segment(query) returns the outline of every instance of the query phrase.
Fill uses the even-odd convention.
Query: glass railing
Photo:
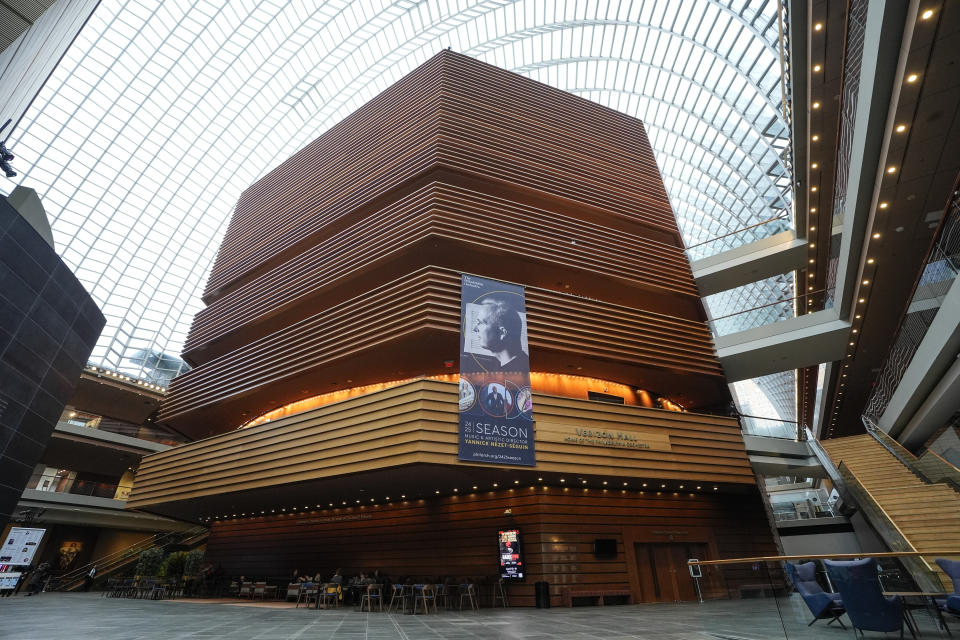
[[[61,417],[60,424],[88,428],[130,437],[170,446],[175,446],[185,443],[186,439],[173,432],[149,425],[140,425],[93,414],[72,410],[66,410]]]
[[[751,416],[741,417],[741,430],[744,435],[764,437],[770,437],[782,439],[797,440],[798,436],[798,427],[796,422],[782,420],[769,418],[759,418]]]
[[[814,304],[821,305],[826,290],[818,289],[795,296],[784,298],[710,319],[708,324],[714,336],[719,337],[780,322],[804,314],[808,308],[812,309]]]
[[[676,580],[690,583],[679,588],[695,595],[696,602],[682,617],[691,624],[689,638],[700,632],[705,638],[770,639],[779,638],[813,640],[848,637],[853,627],[868,631],[867,637],[882,637],[869,631],[904,632],[908,637],[912,630],[918,638],[947,637],[947,624],[936,603],[946,592],[941,584],[926,587],[914,578],[908,565],[921,558],[918,552],[870,554],[837,554],[776,556],[717,560],[690,560],[687,575],[676,574]],[[960,549],[941,549],[922,554],[932,563],[934,557],[960,559]],[[871,595],[885,604],[868,608],[859,605]],[[803,581],[804,596],[794,585]]]
[[[789,216],[783,215],[759,222],[687,247],[686,251],[690,261],[694,262],[777,234],[792,228]]]

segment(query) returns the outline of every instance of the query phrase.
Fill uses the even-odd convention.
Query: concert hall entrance
[[[704,559],[708,557],[708,547],[706,543],[688,542],[678,542],[658,543],[634,543],[634,554],[636,561],[640,590],[639,602],[664,602],[697,601],[697,595],[693,581],[689,573],[687,562],[690,558]]]

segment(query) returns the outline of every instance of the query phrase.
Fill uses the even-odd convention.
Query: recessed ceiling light
[[[819,140],[819,135],[814,135],[811,137],[812,141],[814,141],[815,142]]]
[[[815,162],[811,164],[811,168],[816,169],[818,168],[819,164]]]
[[[820,103],[818,102],[813,102],[812,104],[812,108],[814,109],[818,109],[820,107]]]
[[[879,239],[881,236],[881,235],[878,231],[877,233],[875,233],[871,236],[875,239]]]
[[[875,261],[875,259],[873,258],[868,258],[867,263],[869,264],[873,264]]]
[[[918,79],[918,75],[916,74],[910,74],[905,80],[909,83],[914,83]]]
[[[896,127],[896,132],[901,133],[905,131],[907,125],[901,124]]]
[[[897,168],[893,166],[889,166],[886,171],[888,174],[892,174],[896,172]]]
[[[934,12],[929,9],[924,11],[921,15],[921,19],[923,20],[927,20],[931,18],[932,17]]]
[[[822,69],[821,65],[817,64],[818,65],[814,65],[813,70],[814,72],[818,72]]]

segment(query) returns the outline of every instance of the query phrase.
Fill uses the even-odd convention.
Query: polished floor
[[[241,603],[237,601],[169,600],[154,601],[101,598],[99,594],[42,593],[37,596],[0,598],[0,637],[21,640],[49,640],[53,638],[119,640],[196,638],[212,640],[277,640],[302,638],[312,640],[411,640],[445,638],[461,640],[488,639],[544,640],[551,639],[592,640],[768,640],[781,638],[813,640],[854,638],[852,631],[826,626],[821,622],[807,628],[808,614],[797,596],[785,600],[757,599],[689,604],[660,604],[538,609],[484,609],[479,612],[442,612],[438,615],[420,616],[360,612],[347,608],[336,610],[295,609],[283,603]],[[924,610],[915,614],[923,639],[944,637]],[[899,634],[865,633],[867,638],[896,638]],[[960,624],[953,623],[954,633],[960,632]]]

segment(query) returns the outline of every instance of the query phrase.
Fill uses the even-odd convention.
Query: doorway
[[[634,543],[634,548],[641,593],[639,602],[670,602],[697,601],[697,596],[693,581],[689,573],[687,562],[690,558],[704,559],[708,558],[708,548],[706,543],[686,542],[676,543]]]

